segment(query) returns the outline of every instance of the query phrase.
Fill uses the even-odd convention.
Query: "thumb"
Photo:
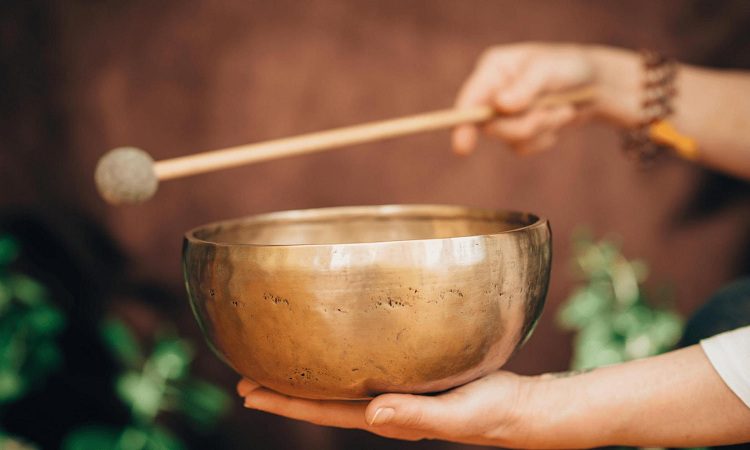
[[[365,412],[366,421],[372,426],[380,426],[385,425],[398,426],[415,430],[430,431],[439,431],[449,427],[451,423],[455,421],[455,415],[441,398],[404,394],[384,394],[370,402]]]

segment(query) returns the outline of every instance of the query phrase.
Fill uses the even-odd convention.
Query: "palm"
[[[238,384],[238,392],[246,398],[246,406],[291,418],[325,426],[363,429],[382,436],[406,440],[441,439],[469,443],[497,443],[507,429],[511,412],[517,402],[521,377],[507,372],[497,372],[460,387],[435,396],[400,394],[383,394],[370,401],[324,401],[293,398],[263,388],[245,379]],[[384,424],[370,424],[379,408],[393,408],[396,412],[391,420]]]

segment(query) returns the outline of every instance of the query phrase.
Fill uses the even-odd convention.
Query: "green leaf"
[[[623,345],[616,340],[617,336],[613,333],[608,321],[602,320],[598,320],[592,322],[582,329],[575,338],[574,347],[574,357],[573,368],[577,370],[615,363],[623,361]]]
[[[614,292],[619,306],[624,307],[633,305],[639,300],[640,291],[638,283],[638,279],[630,263],[623,258],[619,257],[612,265],[610,269],[610,273],[612,286]]]
[[[626,340],[625,348],[627,359],[639,359],[654,355],[658,353],[654,340],[646,333],[633,336],[629,336]]]
[[[45,340],[36,344],[31,350],[24,366],[23,373],[31,374],[25,378],[37,380],[45,376],[61,365],[62,361],[62,355],[56,343],[52,340]]]
[[[6,311],[8,307],[10,307],[13,294],[9,284],[4,282],[4,280],[0,279],[0,316]]]
[[[119,377],[117,381],[116,389],[119,396],[126,404],[130,405],[139,420],[151,420],[156,416],[160,408],[163,394],[163,390],[158,381],[136,372],[131,371]]]
[[[648,328],[651,320],[651,311],[642,305],[637,305],[614,315],[613,320],[613,330],[625,337],[641,333],[646,328]]]
[[[591,319],[599,314],[608,307],[608,299],[601,295],[595,290],[587,288],[580,288],[569,299],[559,313],[558,316],[559,323],[565,328],[570,329],[578,329],[586,325]]]
[[[132,369],[140,366],[142,362],[143,358],[140,347],[134,336],[125,324],[118,320],[109,320],[104,323],[101,330],[101,335],[104,342],[113,354],[124,366]]]
[[[222,389],[208,382],[197,379],[192,379],[180,387],[179,409],[199,426],[208,427],[212,426],[227,411],[230,404],[230,398]]]
[[[148,450],[185,450],[184,445],[179,440],[166,430],[163,427],[155,426],[149,430],[148,429],[147,436],[148,440],[145,449]]]
[[[10,370],[0,371],[0,403],[7,403],[15,400],[23,394],[26,390],[26,383],[23,378],[21,378],[20,374]]]
[[[19,253],[19,246],[15,239],[14,239],[9,236],[5,235],[6,236],[0,236],[0,266],[6,265],[10,263],[16,259]]]
[[[18,331],[23,328],[18,326],[21,321],[19,318],[23,316],[19,314],[12,314],[11,317],[13,320],[6,321],[0,329],[0,367],[5,368],[12,368],[15,370],[23,365],[26,357],[26,340],[23,331]]]
[[[24,321],[34,330],[34,334],[41,335],[54,335],[60,332],[63,328],[65,324],[65,317],[56,309],[50,306],[43,305],[36,306],[26,314]]]
[[[164,339],[157,344],[150,358],[150,362],[157,373],[164,378],[169,379],[178,379],[184,376],[192,359],[192,350],[187,342],[179,339]]]
[[[657,347],[659,353],[670,350],[679,340],[682,335],[684,326],[684,320],[676,314],[668,311],[656,311],[654,315],[653,324],[649,332]]]
[[[579,331],[575,337],[572,367],[577,368],[594,367],[657,354],[669,350],[680,337],[682,330],[682,319],[672,311],[656,309],[650,306],[641,285],[648,275],[648,267],[642,261],[630,261],[623,256],[619,242],[608,238],[595,242],[588,237],[576,237],[573,242],[575,261],[584,277],[584,284],[573,292],[558,313],[558,322],[561,327]]]
[[[62,450],[114,450],[118,448],[118,442],[121,432],[115,428],[95,425],[81,428],[75,430],[66,436],[62,445]]]
[[[149,436],[148,430],[145,430],[138,427],[130,426],[123,430],[119,438],[117,446],[117,450],[143,450],[148,448]]]
[[[16,274],[11,276],[9,280],[13,295],[23,303],[30,306],[35,306],[45,302],[47,295],[47,291],[41,284],[30,278],[24,275],[20,275]]]
[[[588,341],[580,346],[578,351],[576,351],[572,367],[575,370],[579,370],[593,368],[623,362],[624,358],[623,352],[619,345],[612,345],[602,341]]]

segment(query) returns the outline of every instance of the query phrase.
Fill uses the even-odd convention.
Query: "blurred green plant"
[[[18,244],[11,237],[3,236],[0,240],[0,407],[17,400],[42,381],[61,364],[62,356],[55,339],[65,326],[65,317],[49,300],[47,291],[41,284],[29,277],[12,271],[9,266],[16,258],[19,252]]]
[[[50,302],[47,291],[40,283],[29,277],[11,270],[11,265],[19,255],[20,249],[18,243],[10,237],[3,235],[0,239],[0,415],[4,414],[8,405],[21,398],[31,390],[40,385],[62,363],[62,355],[55,339],[65,326],[65,316]],[[34,450],[37,446],[10,435],[0,429],[0,449]]]
[[[571,369],[576,370],[588,369],[655,355],[671,350],[680,338],[685,321],[674,311],[666,307],[670,299],[666,291],[662,290],[655,300],[648,297],[642,286],[648,275],[647,265],[639,260],[628,260],[622,255],[618,241],[611,239],[594,240],[590,234],[581,230],[573,236],[573,266],[582,281],[562,306],[557,317],[558,323],[563,329],[575,331]]]
[[[159,336],[149,356],[145,355],[138,342],[124,323],[114,320],[103,323],[102,338],[123,368],[123,372],[118,376],[115,387],[118,396],[128,407],[131,413],[131,423],[122,429],[98,425],[90,426],[76,430],[66,438],[63,448],[67,450],[179,450],[185,448],[181,441],[175,437],[156,420],[161,412],[174,412],[185,415],[198,427],[209,430],[228,408],[229,398],[225,392],[212,384],[189,375],[189,367],[193,357],[193,350],[188,342],[170,334]]]
[[[130,409],[131,423],[122,428],[94,425],[76,429],[68,435],[63,445],[64,450],[179,450],[184,448],[183,443],[157,422],[157,416],[163,412],[172,412],[186,416],[194,425],[207,430],[212,427],[228,408],[229,396],[215,385],[190,375],[189,366],[193,359],[193,350],[188,342],[171,333],[162,333],[157,339],[149,355],[145,355],[137,340],[125,324],[112,319],[103,324],[101,335],[103,341],[123,368],[114,387],[118,396]],[[7,405],[20,399],[32,389],[42,384],[48,376],[60,367],[63,356],[56,339],[65,327],[66,319],[62,312],[52,304],[47,289],[34,279],[10,269],[20,252],[19,245],[12,237],[0,236],[0,418]],[[0,427],[0,450],[37,450],[35,445],[5,432]]]
[[[666,307],[668,296],[663,292],[655,301],[648,298],[641,285],[648,277],[648,268],[644,262],[637,260],[628,260],[622,254],[618,243],[612,239],[604,239],[597,242],[587,232],[577,232],[573,239],[574,265],[582,281],[566,301],[559,312],[557,319],[563,329],[576,331],[571,368],[575,370],[597,367],[655,355],[672,349],[681,336],[684,321],[677,313]]]
[[[5,450],[38,450],[38,447],[30,443],[18,438],[3,434],[0,437],[0,449]]]

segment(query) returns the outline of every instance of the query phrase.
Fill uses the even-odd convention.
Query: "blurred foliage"
[[[65,326],[65,317],[49,300],[47,291],[41,284],[29,277],[15,272],[11,269],[11,265],[16,259],[20,251],[17,241],[8,236],[0,236],[0,415],[4,414],[7,405],[21,398],[28,392],[42,383],[62,363],[62,354],[56,342],[57,337]],[[35,446],[0,430],[0,449],[34,450]]]
[[[186,447],[156,420],[161,412],[172,412],[188,418],[194,426],[209,430],[229,407],[229,396],[217,386],[191,375],[189,369],[193,356],[193,350],[188,341],[181,339],[172,333],[162,333],[158,335],[149,355],[144,352],[137,338],[123,322],[111,320],[102,324],[101,339],[121,366],[122,370],[113,387],[119,398],[130,410],[131,422],[122,428],[100,425],[91,425],[71,431],[63,445],[63,450],[180,450]],[[65,327],[66,319],[62,312],[51,303],[47,289],[34,279],[10,269],[20,252],[17,242],[10,237],[0,236],[0,418],[5,406],[21,398],[61,366],[63,355],[56,339]],[[0,450],[36,450],[36,446],[0,430]]]
[[[628,260],[622,254],[618,242],[613,239],[594,240],[588,232],[580,231],[573,238],[574,255],[573,262],[575,271],[581,279],[581,283],[568,298],[559,311],[557,318],[560,327],[575,332],[571,369],[576,370],[588,369],[655,355],[671,350],[681,337],[685,322],[677,313],[666,307],[669,299],[668,293],[663,289],[655,299],[648,298],[642,286],[648,275],[648,268],[644,262],[637,260]]]
[[[641,285],[648,276],[647,266],[642,261],[626,259],[621,253],[618,243],[610,238],[595,242],[590,235],[580,231],[574,237],[574,265],[583,282],[578,286],[563,305],[558,315],[558,322],[564,329],[575,331],[573,358],[570,367],[576,370],[597,367],[655,355],[672,349],[681,336],[684,320],[676,313],[666,307],[668,296],[664,291],[654,300],[648,298]]]
[[[157,338],[149,356],[144,353],[138,341],[124,323],[114,320],[103,323],[102,338],[123,368],[122,372],[117,378],[115,389],[119,398],[127,405],[131,413],[131,424],[121,429],[104,426],[91,426],[77,430],[68,436],[63,446],[64,450],[180,450],[186,447],[156,420],[161,412],[176,412],[190,419],[194,425],[204,429],[212,427],[228,408],[229,398],[225,392],[212,384],[189,375],[189,368],[194,353],[188,342],[170,334],[163,334]]]
[[[9,266],[15,259],[19,251],[17,243],[9,237],[0,237],[0,407],[16,400],[42,381],[59,366],[62,360],[61,353],[55,339],[65,326],[65,317],[49,300],[47,290],[40,284],[27,276],[12,272]]]
[[[0,434],[0,449],[5,450],[38,450],[38,447],[25,441],[15,437],[9,436],[4,434]]]

